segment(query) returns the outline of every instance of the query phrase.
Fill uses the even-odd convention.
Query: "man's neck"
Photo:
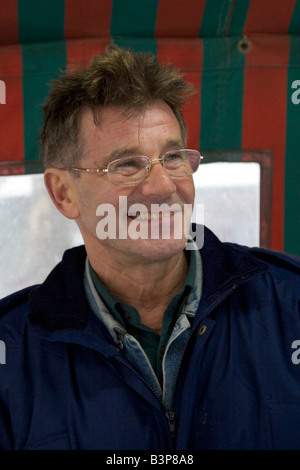
[[[106,262],[103,258],[97,263],[96,257],[89,257],[89,260],[95,272],[102,282],[112,295],[122,303],[134,307],[139,312],[142,323],[160,333],[162,325],[163,314],[172,298],[181,291],[188,273],[188,263],[184,251],[168,260],[136,264],[131,266],[125,265],[123,270],[120,261],[115,265],[112,260]]]

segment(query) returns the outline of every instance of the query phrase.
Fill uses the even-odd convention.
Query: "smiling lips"
[[[141,212],[137,211],[137,213],[133,214],[128,213],[128,217],[129,217],[138,221],[143,221],[156,220],[164,218],[169,218],[176,213],[181,213],[183,212],[180,210],[175,211],[162,211],[154,212],[156,211],[146,212]]]

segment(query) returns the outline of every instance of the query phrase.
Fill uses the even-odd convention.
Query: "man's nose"
[[[141,191],[144,196],[150,196],[156,195],[160,197],[168,197],[175,192],[176,192],[177,188],[172,178],[163,166],[160,159],[153,159],[152,162],[150,172],[147,178],[143,182]]]

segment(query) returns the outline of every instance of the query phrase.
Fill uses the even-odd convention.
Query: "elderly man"
[[[44,123],[41,135],[41,153],[45,168],[45,183],[53,203],[64,216],[77,222],[85,244],[66,251],[62,260],[41,285],[29,287],[2,300],[0,304],[0,338],[6,346],[6,364],[0,365],[0,449],[194,450],[199,449],[300,449],[300,344],[300,262],[282,253],[220,242],[208,228],[198,227],[189,234],[190,218],[194,202],[193,174],[199,167],[201,156],[198,149],[187,149],[187,132],[181,109],[195,91],[171,64],[159,64],[153,56],[116,48],[94,58],[87,69],[66,73],[55,81],[44,108]]]

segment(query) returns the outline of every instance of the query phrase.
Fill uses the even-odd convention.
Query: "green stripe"
[[[49,81],[57,77],[61,70],[65,68],[66,64],[66,48],[64,40],[45,44],[30,44],[22,46],[23,78],[23,98],[24,120],[24,139],[25,159],[34,160],[38,158],[38,144],[39,134],[42,123],[43,112],[42,111],[42,105],[49,91]]]
[[[250,3],[250,0],[241,0],[243,1],[234,2],[233,6],[234,5],[230,20],[230,25],[228,30],[228,34],[231,35],[243,34],[244,25],[246,20],[249,7]]]
[[[26,42],[32,42],[58,40],[64,38],[64,0],[18,0],[18,13],[19,35],[19,40],[21,43]]]
[[[135,52],[148,52],[157,55],[157,43],[156,39],[150,38],[142,38],[138,39],[134,38],[114,37],[114,43],[118,46],[122,48],[129,49]]]
[[[300,80],[300,37],[290,37],[290,57],[288,73],[287,108],[287,126],[285,168],[285,201],[284,242],[284,249],[288,252],[300,255],[300,156],[300,146],[299,142],[300,128],[300,87],[292,88],[293,81]],[[296,103],[295,105],[292,101],[292,95]]]
[[[243,88],[245,57],[243,53],[239,52],[237,45],[240,37],[203,39],[203,47],[204,51],[203,62],[203,68],[201,86],[201,125],[200,146],[201,150],[241,150],[242,121],[243,99]]]
[[[290,23],[288,30],[288,34],[299,34],[300,32],[300,0],[297,0]]]
[[[113,36],[146,37],[154,37],[155,26],[157,9],[159,0],[113,0],[111,19],[111,23],[110,34]]]
[[[232,4],[232,0],[206,0],[205,5],[203,16],[202,23],[199,34],[199,37],[207,37],[224,36],[226,33],[227,26],[230,21],[231,12]]]

